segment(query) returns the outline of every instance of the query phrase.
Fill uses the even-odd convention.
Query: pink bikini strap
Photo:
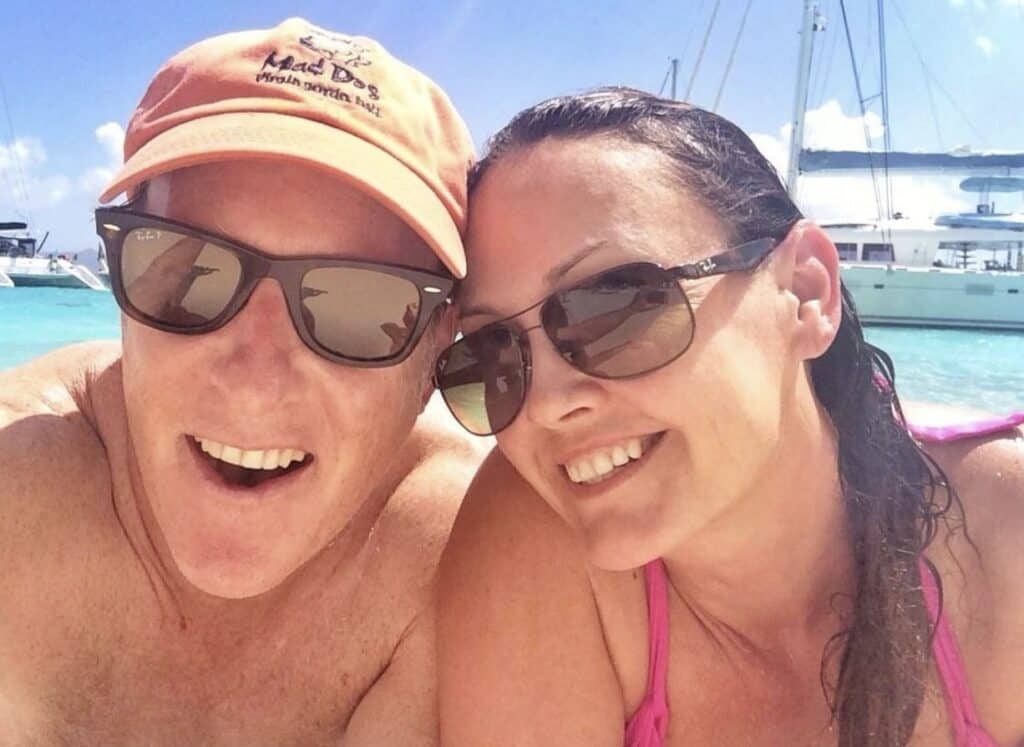
[[[667,579],[666,570],[662,561],[658,559],[647,564],[644,568],[645,582],[648,606],[649,636],[649,659],[647,695],[658,721],[664,720],[666,728],[668,711],[667,700],[667,671],[669,644],[669,624]]]
[[[980,744],[975,740],[981,727],[967,682],[966,671],[954,635],[946,617],[941,610],[940,593],[931,569],[922,558],[918,562],[923,593],[929,616],[935,627],[932,647],[934,659],[943,687],[947,709],[953,727],[956,745]]]
[[[1024,424],[1024,410],[1009,415],[955,425],[939,426],[919,426],[908,423],[908,428],[913,436],[921,441],[928,442],[943,442],[969,438],[986,436],[1008,430]]]

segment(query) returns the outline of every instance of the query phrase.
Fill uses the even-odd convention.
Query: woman
[[[442,731],[448,745],[805,745],[992,745],[1024,741],[1024,589],[1018,580],[1024,571],[1024,451],[1011,432],[921,450],[903,424],[888,357],[865,342],[850,297],[840,284],[836,248],[790,201],[772,168],[738,127],[709,112],[628,89],[606,89],[542,103],[523,112],[495,137],[472,182],[468,280],[459,293],[465,334],[438,362],[438,383],[456,417],[476,434],[496,433],[498,444],[467,497],[446,555],[440,600]]]

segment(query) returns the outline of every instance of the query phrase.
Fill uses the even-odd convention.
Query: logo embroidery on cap
[[[344,103],[357,105],[377,118],[383,117],[380,105],[381,93],[377,86],[367,82],[355,72],[372,66],[371,51],[354,40],[345,37],[316,32],[300,37],[297,41],[302,48],[317,55],[316,60],[298,60],[294,54],[281,52],[276,49],[266,57],[256,77],[256,83],[294,86]]]

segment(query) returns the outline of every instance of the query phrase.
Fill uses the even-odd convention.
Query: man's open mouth
[[[234,487],[251,487],[298,472],[313,462],[313,454],[292,448],[277,448],[252,450],[221,443],[210,439],[188,435],[187,441],[200,460],[207,464],[227,485]]]

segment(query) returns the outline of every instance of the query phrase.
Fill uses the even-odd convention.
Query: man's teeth
[[[307,454],[301,450],[287,449],[248,450],[233,446],[222,444],[210,439],[196,438],[197,443],[204,452],[214,458],[234,465],[250,469],[272,470],[287,467],[294,462],[299,462],[305,459]]]
[[[632,438],[618,444],[600,448],[566,463],[564,467],[570,479],[575,483],[591,483],[598,482],[612,473],[616,468],[624,465],[633,460],[637,460],[643,455],[643,445],[640,438]]]

